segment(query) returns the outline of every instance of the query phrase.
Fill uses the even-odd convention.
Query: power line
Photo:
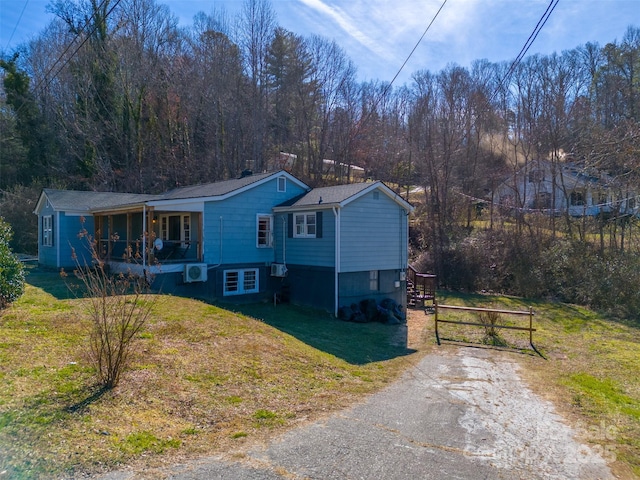
[[[394,83],[426,35],[444,7],[448,0],[444,0],[425,29],[413,48],[408,55],[392,79],[386,86],[382,93],[377,97],[367,115],[357,124],[356,129],[352,134],[347,144],[349,145],[353,139],[357,136],[362,128],[368,121],[379,104],[386,96]]]
[[[67,47],[45,74],[42,80],[34,87],[34,91],[39,89],[43,82],[46,82],[45,87],[49,85],[78,52],[98,28],[98,24],[95,24],[90,32],[85,37],[80,44],[51,77],[47,81],[47,78],[56,66],[70,49],[73,44],[80,36],[89,24],[90,20],[95,18],[95,10],[92,15],[88,18],[74,39],[69,43]],[[121,0],[116,0],[114,4],[105,15],[105,21],[113,11],[117,7]],[[109,0],[102,0],[97,10],[101,9]]]
[[[43,77],[33,88],[34,93],[41,89],[43,89],[49,85],[72,59],[98,28],[97,23],[87,34],[83,40],[73,52],[68,57],[62,64],[54,74],[50,76],[51,73],[62,60],[63,58],[72,47],[76,41],[88,26],[91,20],[95,19],[96,11],[102,8],[108,0],[102,0],[98,7],[86,20],[83,26],[81,26],[75,37],[69,43],[63,51],[45,73]],[[116,0],[114,4],[105,15],[105,21],[122,0]],[[25,104],[26,103],[22,103],[19,108],[14,111],[16,115],[21,111]]]
[[[8,41],[7,42],[5,49],[8,49],[11,42],[19,24],[20,24],[22,18],[27,6],[28,6],[29,0],[26,0],[22,10],[12,32]]]
[[[532,32],[529,36],[518,55],[511,64],[506,74],[502,77],[491,98],[495,97],[498,91],[507,80],[524,57],[536,39],[541,30],[545,25],[551,14],[555,9],[560,0],[551,0],[545,11],[537,23]]]
[[[388,90],[397,78],[412,56],[435,21],[446,4],[448,0],[444,0],[443,2],[435,14],[417,42],[403,63],[400,67],[398,71],[392,79],[384,93],[386,94]]]

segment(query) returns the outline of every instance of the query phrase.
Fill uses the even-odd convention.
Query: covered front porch
[[[203,261],[202,234],[202,211],[182,211],[160,210],[148,205],[138,205],[130,208],[113,211],[94,212],[95,242],[98,256],[118,270],[117,264],[127,264],[132,267],[135,265],[147,269],[165,266],[162,270],[167,270],[170,265],[179,265]]]

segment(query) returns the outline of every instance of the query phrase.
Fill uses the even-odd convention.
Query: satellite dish
[[[156,238],[154,242],[154,247],[156,250],[161,251],[163,248],[163,243],[162,239],[158,238]]]

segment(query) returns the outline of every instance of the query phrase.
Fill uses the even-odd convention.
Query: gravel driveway
[[[228,457],[214,457],[176,466],[165,472],[167,479],[389,479],[608,479],[613,477],[603,458],[574,439],[575,433],[555,411],[553,405],[537,396],[525,385],[518,374],[518,366],[509,354],[481,348],[443,346],[405,373],[401,379],[382,391],[369,397],[362,403],[317,422],[295,429],[273,440],[270,444],[233,453]],[[128,480],[159,477],[137,472],[119,471],[103,476],[103,480]]]

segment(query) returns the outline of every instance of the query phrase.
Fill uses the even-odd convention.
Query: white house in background
[[[492,194],[492,201],[506,209],[525,212],[540,212],[550,214],[568,213],[572,217],[592,216],[603,214],[638,214],[638,191],[622,184],[604,172],[586,168],[575,163],[563,162],[552,162],[545,160],[534,160],[527,163],[508,178],[504,180]]]
[[[343,163],[328,159],[323,159],[323,174],[328,175],[334,175],[340,177],[340,178],[347,177],[361,181],[365,179],[366,173],[364,168],[356,165]]]

